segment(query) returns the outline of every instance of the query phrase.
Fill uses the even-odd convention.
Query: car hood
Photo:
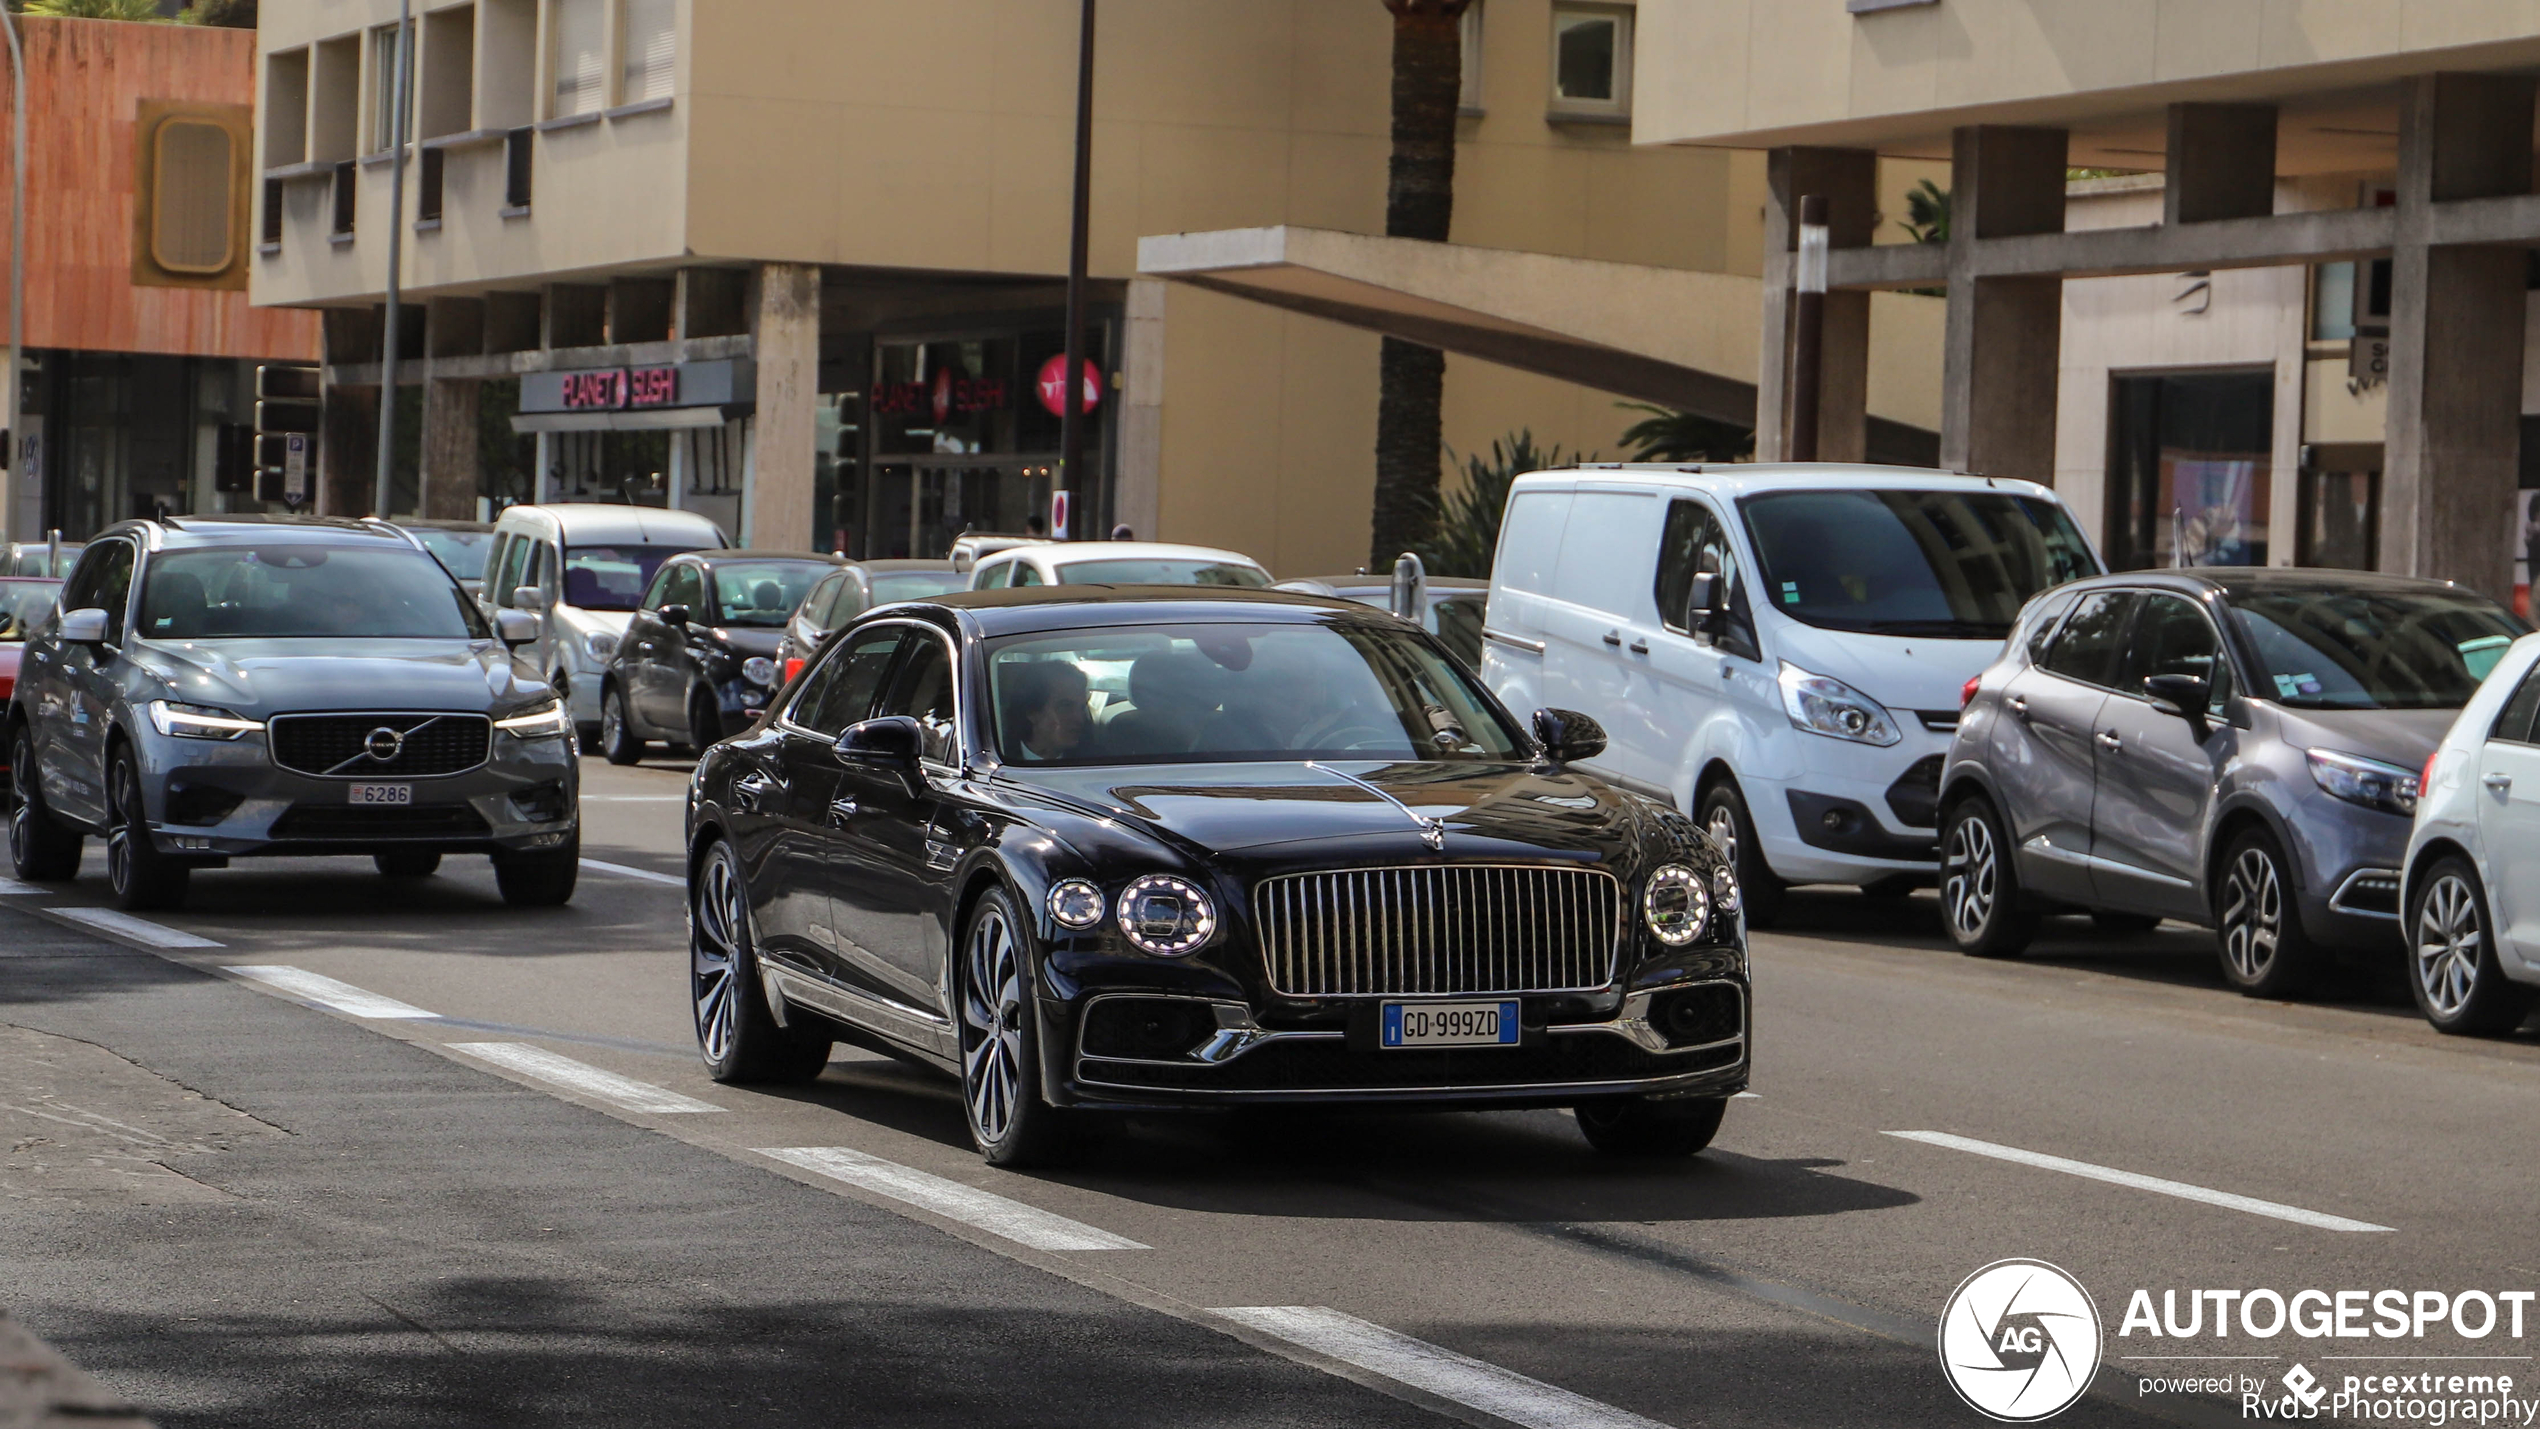
[[[2458,709],[2404,710],[2327,710],[2299,709],[2270,704],[2279,723],[2279,738],[2299,748],[2316,748],[2373,759],[2413,772],[2420,769],[2458,718]]]
[[[1894,710],[1958,710],[1963,683],[1998,659],[2004,645],[2001,639],[1965,640],[1886,636],[1831,630],[1786,620],[1777,624],[1774,641],[1782,657],[1813,674],[1836,678]]]
[[[1006,775],[1106,817],[1121,819],[1209,851],[1229,852],[1287,845],[1417,841],[1427,819],[1441,822],[1446,857],[1556,853],[1609,856],[1635,832],[1637,816],[1627,796],[1592,778],[1519,764],[1377,763],[1362,762],[1252,762],[1020,771],[1009,767]]]
[[[509,652],[496,642],[403,640],[350,643],[327,640],[220,640],[139,644],[140,663],[154,670],[167,685],[167,698],[255,715],[324,710],[394,710],[505,711],[548,694],[550,688],[516,668]]]
[[[600,632],[621,635],[628,629],[634,611],[594,610],[570,606],[555,607],[552,613],[566,628],[577,634]]]

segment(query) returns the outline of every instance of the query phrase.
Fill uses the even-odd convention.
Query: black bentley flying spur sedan
[[[695,772],[689,816],[693,1007],[704,1060],[721,1081],[802,1081],[817,1077],[835,1040],[931,1065],[960,1078],[973,1137],[991,1163],[1022,1164],[1054,1153],[1071,1123],[1092,1113],[1270,1102],[1572,1108],[1588,1140],[1610,1153],[1685,1154],[1705,1147],[1750,1070],[1746,941],[1732,872],[1695,825],[1676,810],[1565,767],[1602,750],[1603,732],[1582,715],[1547,709],[1521,725],[1426,632],[1351,603],[1276,592],[1092,586],[959,593],[878,608],[834,635],[753,730],[708,750]]]

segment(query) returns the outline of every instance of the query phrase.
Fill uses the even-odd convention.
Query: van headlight
[[[616,633],[605,631],[592,631],[585,635],[582,642],[589,659],[595,663],[605,665],[612,659],[619,646],[620,638]]]
[[[519,714],[494,721],[495,729],[515,738],[525,740],[560,737],[571,730],[572,722],[561,700],[551,700]]]
[[[1902,737],[1894,719],[1880,703],[1838,680],[1810,673],[1786,661],[1780,665],[1778,681],[1789,719],[1800,729],[1827,736],[1882,747],[1898,744]]]
[[[1683,947],[1700,938],[1709,921],[1711,898],[1701,876],[1693,868],[1672,863],[1655,870],[1646,880],[1642,901],[1644,920],[1651,934],[1668,947]]]
[[[1195,884],[1176,876],[1151,874],[1134,879],[1120,895],[1116,907],[1121,930],[1132,944],[1153,955],[1179,957],[1197,950],[1210,939],[1217,927],[1217,917],[1209,896]]]
[[[150,702],[146,708],[153,727],[161,734],[172,737],[233,742],[248,733],[264,731],[265,725],[260,721],[245,719],[226,709],[160,700]]]

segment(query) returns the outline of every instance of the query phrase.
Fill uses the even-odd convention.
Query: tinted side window
[[[910,638],[905,655],[891,680],[890,690],[874,711],[874,717],[906,715],[916,718],[924,730],[923,757],[939,763],[953,763],[959,746],[954,721],[954,673],[947,644],[941,637],[920,634]]]
[[[513,605],[513,592],[521,583],[522,568],[531,544],[530,539],[518,534],[509,534],[503,538],[504,544],[490,570],[489,586],[496,605],[507,608]]]
[[[674,574],[673,568],[666,567],[657,573],[650,587],[639,602],[639,608],[653,612],[671,601],[667,589]]]
[[[2068,591],[2040,597],[2025,618],[2026,653],[2031,664],[2042,663],[2059,620],[2074,602],[2076,593]]]
[[[123,638],[129,596],[134,569],[135,551],[128,541],[114,540],[94,544],[88,551],[64,597],[63,609],[102,608],[106,614],[106,643],[119,644]]]
[[[2174,596],[2152,595],[2141,597],[2139,614],[2126,657],[2113,684],[2128,694],[2140,694],[2145,680],[2155,675],[2174,674],[2210,681],[2213,677],[2219,653],[2218,635],[2210,621],[2192,602]]]
[[[1708,507],[1689,498],[1670,502],[1662,536],[1654,592],[1662,621],[1668,630],[1687,634],[1684,618],[1694,576],[1704,573],[1724,575],[1730,582],[1730,620],[1720,646],[1751,658],[1760,658],[1760,648],[1754,634],[1751,609],[1736,558],[1723,524]]]
[[[2102,687],[2111,683],[2136,602],[2133,592],[2099,592],[2090,594],[2058,634],[2041,665],[2051,673]]]
[[[904,627],[887,626],[841,641],[831,655],[809,677],[794,706],[793,722],[819,733],[833,737],[869,715],[883,677],[904,634]]]
[[[697,566],[683,564],[672,568],[663,583],[664,604],[683,604],[688,606],[694,616],[701,620],[710,620],[712,613],[707,610],[704,598],[702,573]]]
[[[800,614],[804,621],[815,628],[827,628],[830,612],[844,583],[845,572],[838,572],[823,578],[806,600]]]
[[[2533,739],[2535,714],[2540,714],[2540,667],[2536,667],[2524,679],[2497,716],[2489,734],[2489,739],[2528,744],[2538,742]]]
[[[1009,568],[1013,577],[1012,584],[1019,587],[1038,586],[1044,585],[1045,581],[1036,567],[1027,562],[1018,561]]]

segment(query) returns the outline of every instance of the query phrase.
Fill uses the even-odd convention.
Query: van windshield
[[[618,546],[572,546],[565,549],[562,585],[562,603],[581,609],[599,611],[632,611],[639,608],[642,595],[663,561],[696,547],[672,545],[622,545]]]
[[[1770,492],[1739,503],[1760,561],[1758,603],[1817,627],[1884,635],[1997,640],[2006,637],[2023,604],[2042,590],[2101,571],[2097,559],[2062,507],[2051,500],[1996,492],[1884,490]]]

